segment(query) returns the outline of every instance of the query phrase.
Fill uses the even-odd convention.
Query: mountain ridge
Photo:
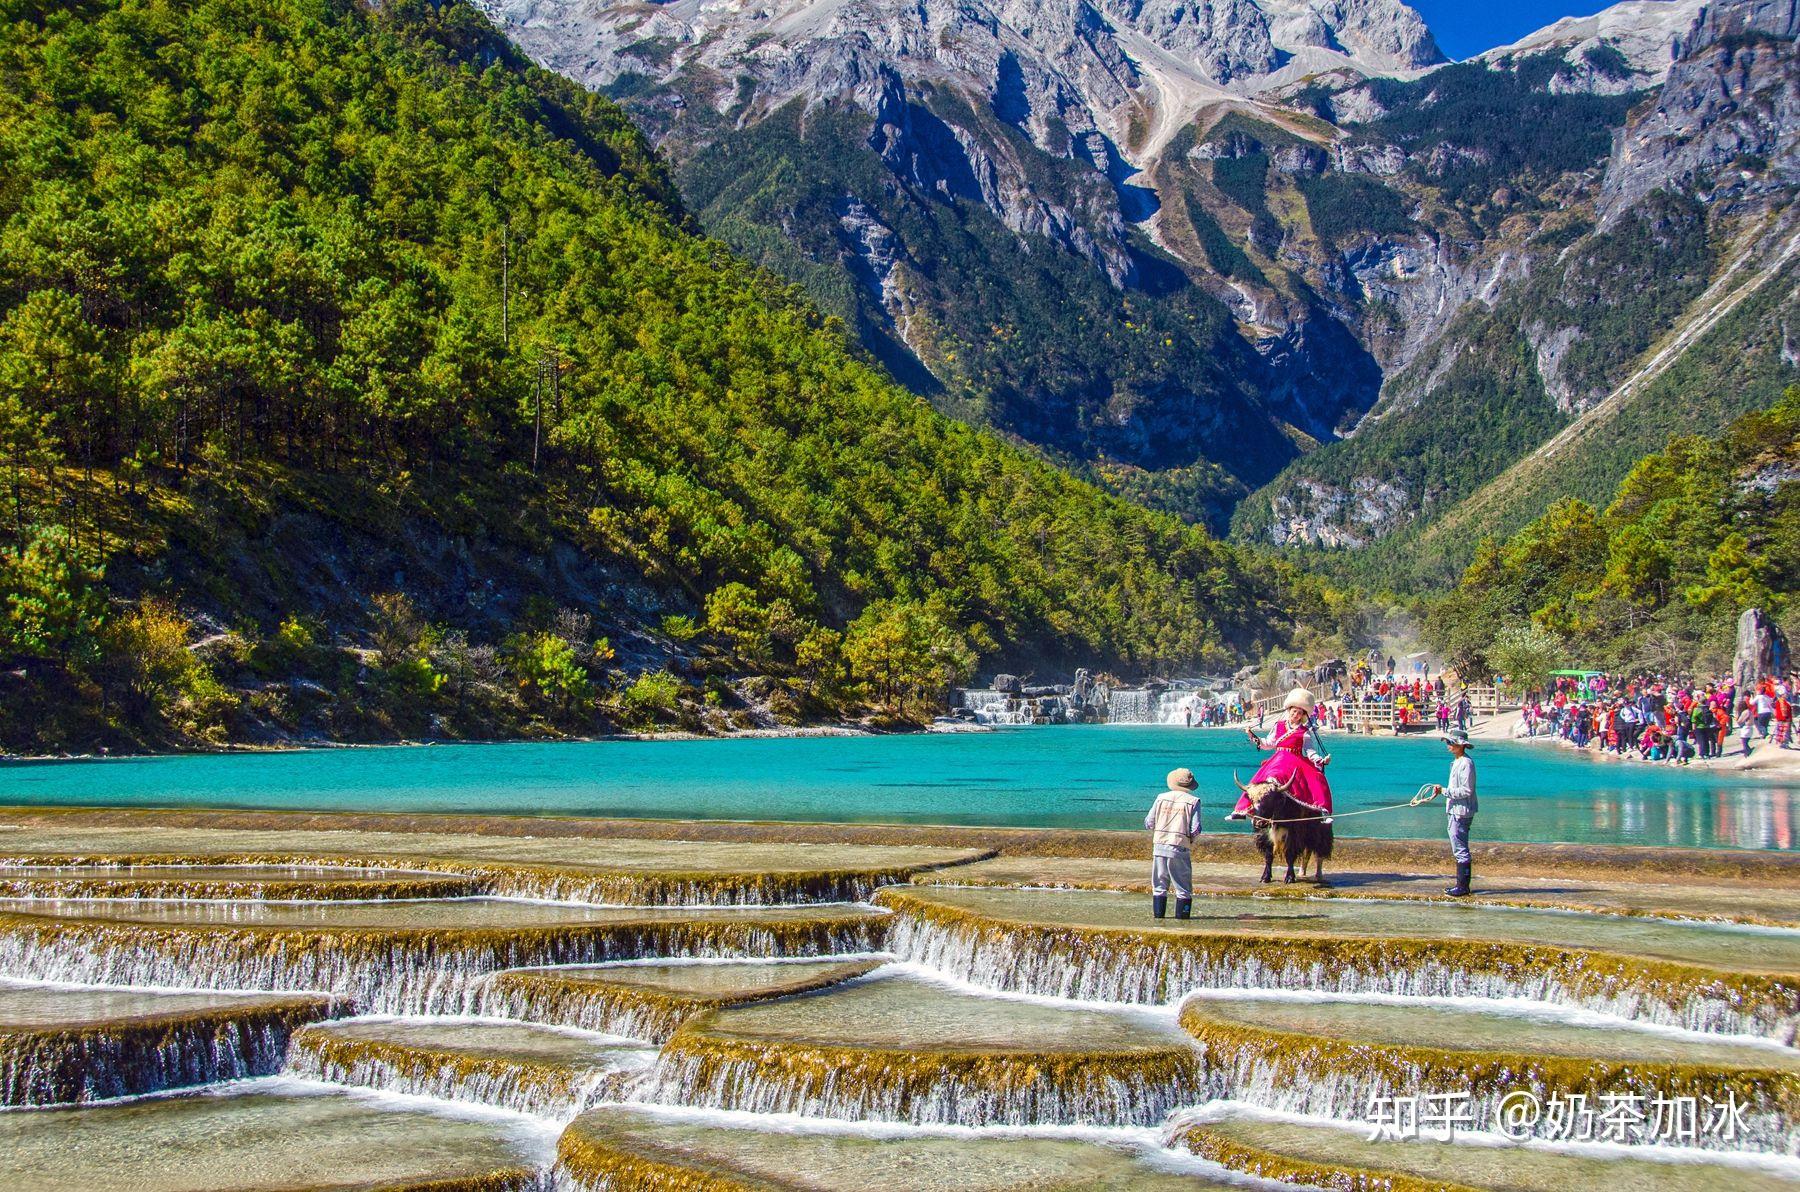
[[[1242,512],[1288,489],[1318,448],[1369,433],[1411,403],[1409,370],[1469,312],[1517,291],[1566,247],[1541,241],[1544,222],[1579,240],[1576,212],[1601,234],[1658,188],[1697,190],[1724,240],[1745,203],[1711,185],[1722,145],[1700,144],[1678,104],[1643,170],[1618,169],[1613,149],[1632,109],[1679,78],[1678,58],[1785,18],[1765,4],[1630,0],[1594,17],[1568,19],[1463,64],[1446,63],[1417,13],[1400,3],[1229,3],[1200,9],[1127,3],[892,4],[887,0],[596,7],[567,0],[482,0],[482,6],[537,60],[618,97],[672,161],[705,226],[742,252],[808,287],[894,375],[950,413],[997,429],[1115,490],[1212,526],[1265,524],[1267,515]],[[1592,350],[1582,327],[1550,324],[1525,332],[1556,404],[1579,403],[1559,363]],[[1779,153],[1772,167],[1751,167],[1766,206],[1793,189]],[[1715,106],[1699,120],[1724,129],[1738,117]]]

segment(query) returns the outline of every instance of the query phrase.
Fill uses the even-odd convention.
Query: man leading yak
[[[1284,702],[1285,717],[1266,738],[1259,738],[1250,727],[1245,730],[1250,742],[1262,750],[1272,750],[1274,754],[1259,767],[1250,783],[1271,782],[1283,787],[1289,796],[1319,810],[1326,818],[1332,815],[1332,795],[1322,768],[1330,762],[1330,755],[1324,753],[1312,721],[1316,704],[1313,694],[1304,688],[1295,688]],[[1251,801],[1247,793],[1241,796],[1229,818],[1242,819],[1251,817]],[[1321,747],[1316,750],[1307,748],[1309,737]]]

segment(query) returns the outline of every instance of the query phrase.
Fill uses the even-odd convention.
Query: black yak
[[[1279,852],[1286,861],[1285,883],[1296,882],[1295,866],[1299,863],[1300,874],[1304,877],[1310,861],[1315,871],[1314,880],[1323,886],[1323,863],[1331,857],[1333,848],[1333,827],[1320,810],[1291,796],[1287,791],[1288,784],[1266,781],[1247,786],[1234,775],[1234,782],[1250,801],[1255,843],[1265,862],[1262,882],[1271,883],[1275,855]]]

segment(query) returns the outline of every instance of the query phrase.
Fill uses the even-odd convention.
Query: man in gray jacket
[[[1469,842],[1470,825],[1478,807],[1474,766],[1468,755],[1472,743],[1466,730],[1454,729],[1442,736],[1453,758],[1448,786],[1434,786],[1434,795],[1445,795],[1449,837],[1457,871],[1456,884],[1444,892],[1453,896],[1467,896],[1470,892],[1472,863]]]
[[[1191,842],[1201,831],[1200,803],[1196,795],[1197,781],[1190,769],[1179,768],[1166,775],[1167,790],[1158,796],[1145,818],[1145,828],[1152,833],[1153,855],[1151,878],[1154,918],[1165,917],[1168,886],[1174,885],[1176,899],[1175,918],[1190,919],[1192,894],[1191,861]]]

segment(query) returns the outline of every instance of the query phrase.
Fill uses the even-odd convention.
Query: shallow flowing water
[[[1236,994],[1198,998],[1192,1005],[1205,1019],[1227,1025],[1357,1043],[1428,1047],[1436,1050],[1513,1053],[1662,1064],[1701,1065],[1711,1069],[1770,1069],[1800,1074],[1800,1052],[1790,1047],[1664,1031],[1634,1030],[1614,1022],[1573,1023],[1544,1016],[1485,1009],[1478,1004],[1439,1006],[1341,999],[1265,998]]]
[[[290,1006],[319,999],[290,995],[81,987],[68,985],[0,980],[0,1030],[13,1032],[32,1029],[83,1029],[135,1020],[204,1016],[208,1011],[227,1011],[271,1005]]]
[[[504,1187],[529,1188],[554,1136],[546,1128],[511,1115],[455,1115],[422,1109],[423,1103],[385,1102],[282,1081],[258,1081],[226,1091],[145,1099],[111,1105],[0,1114],[0,1144],[9,1192],[211,1192],[227,1188],[240,1192],[402,1187],[432,1179],[512,1178]]]
[[[1209,830],[1228,830],[1221,820],[1234,800],[1233,770],[1247,778],[1262,758],[1237,732],[1150,726],[1066,727],[976,733],[870,737],[458,745],[21,763],[0,766],[0,804],[182,806],[959,824],[1136,829],[1169,768],[1185,764],[1199,776]],[[1788,849],[1800,838],[1800,784],[1772,784],[1729,772],[1597,761],[1554,746],[1483,742],[1476,752],[1482,808],[1474,834],[1480,839]],[[1423,783],[1445,781],[1446,751],[1433,740],[1327,737],[1333,760],[1329,772],[1339,812],[1404,801]],[[1441,808],[1429,807],[1341,819],[1336,828],[1345,836],[1438,837],[1445,829]]]
[[[1504,1189],[1508,1192],[1569,1192],[1573,1189],[1629,1189],[1633,1192],[1782,1192],[1800,1187],[1792,1164],[1698,1160],[1691,1151],[1644,1147],[1632,1155],[1597,1147],[1552,1149],[1515,1145],[1455,1144],[1432,1140],[1370,1141],[1368,1128],[1338,1128],[1315,1119],[1296,1120],[1246,1113],[1227,1112],[1203,1115],[1202,1132],[1274,1157],[1272,1167],[1285,1167],[1283,1160],[1322,1165],[1334,1169],[1360,1169],[1409,1176],[1428,1185]]]
[[[611,1106],[583,1118],[574,1130],[575,1154],[588,1147],[678,1171],[721,1171],[771,1187],[822,1192],[878,1187],[890,1192],[1010,1192],[1017,1189],[1068,1192],[1127,1187],[1138,1192],[1196,1192],[1247,1186],[1205,1163],[1151,1146],[1127,1131],[939,1132],[821,1123],[811,1127],[739,1114],[678,1112]]]
[[[1158,1050],[1187,1039],[1167,1016],[1053,1004],[1044,1001],[983,996],[904,974],[864,980],[820,993],[720,1010],[705,1018],[698,1028],[704,1035],[770,1042],[788,1041],[925,1052],[949,1050],[1010,1050],[1032,1054]]]
[[[256,864],[226,865],[186,864],[45,864],[0,862],[0,894],[26,898],[179,898],[342,899],[447,897],[470,896],[478,892],[477,883],[466,877],[398,868],[351,866]]]
[[[768,993],[784,991],[800,981],[826,983],[859,975],[866,969],[865,963],[807,959],[798,961],[716,961],[653,963],[633,962],[539,970],[563,981],[587,981],[607,985],[624,986],[694,1000],[749,999]]]

